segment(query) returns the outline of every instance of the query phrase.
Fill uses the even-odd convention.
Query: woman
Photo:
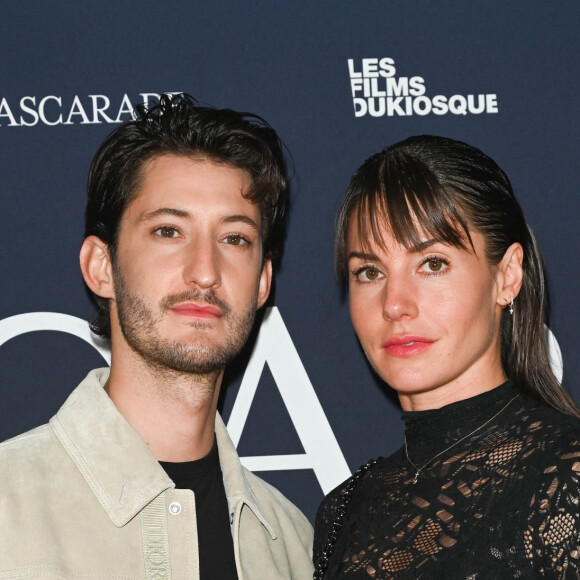
[[[550,368],[544,330],[547,312],[547,293],[541,256],[505,173],[484,153],[466,144],[437,136],[413,137],[384,150],[367,160],[351,179],[337,222],[336,265],[340,277],[348,282],[351,317],[360,342],[373,368],[398,394],[406,427],[404,445],[394,455],[369,462],[325,498],[317,517],[315,547],[316,578],[351,578],[430,579],[579,578],[580,570],[580,410],[560,386]]]

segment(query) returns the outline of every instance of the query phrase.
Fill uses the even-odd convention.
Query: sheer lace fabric
[[[515,578],[580,578],[580,421],[548,408],[522,394],[509,382],[492,391],[438,410],[404,414],[409,457],[419,468],[439,452],[483,424],[515,396],[510,405],[486,426],[431,462],[420,472],[417,483],[413,483],[416,471],[406,458],[404,449],[381,461],[363,477],[354,492],[332,555],[325,578],[426,579],[438,578],[471,580]],[[341,500],[344,483],[326,497],[317,516],[315,543],[315,564],[324,544]]]

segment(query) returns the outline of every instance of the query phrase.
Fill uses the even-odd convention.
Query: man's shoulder
[[[62,447],[55,436],[54,432],[49,424],[45,424],[0,443],[0,468],[4,484],[11,475],[21,477],[25,471],[43,470],[48,466],[53,465],[56,458],[62,451]]]
[[[15,436],[0,443],[0,459],[12,454],[19,454],[23,452],[28,452],[41,451],[46,445],[50,445],[54,440],[54,435],[49,424],[47,423]]]
[[[54,425],[59,422],[57,418],[65,408],[72,407],[65,415],[73,422],[77,422],[77,414],[74,409],[80,399],[86,399],[88,393],[96,390],[108,369],[95,369],[75,388],[64,402],[57,414],[47,423],[20,434],[0,443],[0,472],[4,481],[13,474],[17,479],[25,477],[27,473],[40,472],[45,472],[50,469],[63,468],[63,464],[57,465],[67,454],[55,430]],[[95,405],[93,401],[89,401],[85,404]]]

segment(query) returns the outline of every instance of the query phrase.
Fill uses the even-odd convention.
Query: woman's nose
[[[388,278],[383,290],[384,294],[383,305],[383,318],[395,321],[405,317],[414,318],[418,312],[418,307],[416,299],[416,294],[412,282],[403,276],[392,276],[391,274]]]

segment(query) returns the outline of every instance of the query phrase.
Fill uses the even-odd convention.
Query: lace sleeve
[[[580,578],[580,441],[574,441],[567,451],[559,456],[558,460],[544,469],[543,473],[544,477],[537,491],[532,495],[527,525],[524,535],[526,557],[530,560],[533,569],[540,571],[548,578],[565,579]]]
[[[338,505],[338,501],[342,492],[342,488],[337,488],[324,498],[317,512],[315,524],[313,555],[313,559],[315,566],[318,561],[323,547],[327,542],[332,522],[336,516],[336,510]]]

